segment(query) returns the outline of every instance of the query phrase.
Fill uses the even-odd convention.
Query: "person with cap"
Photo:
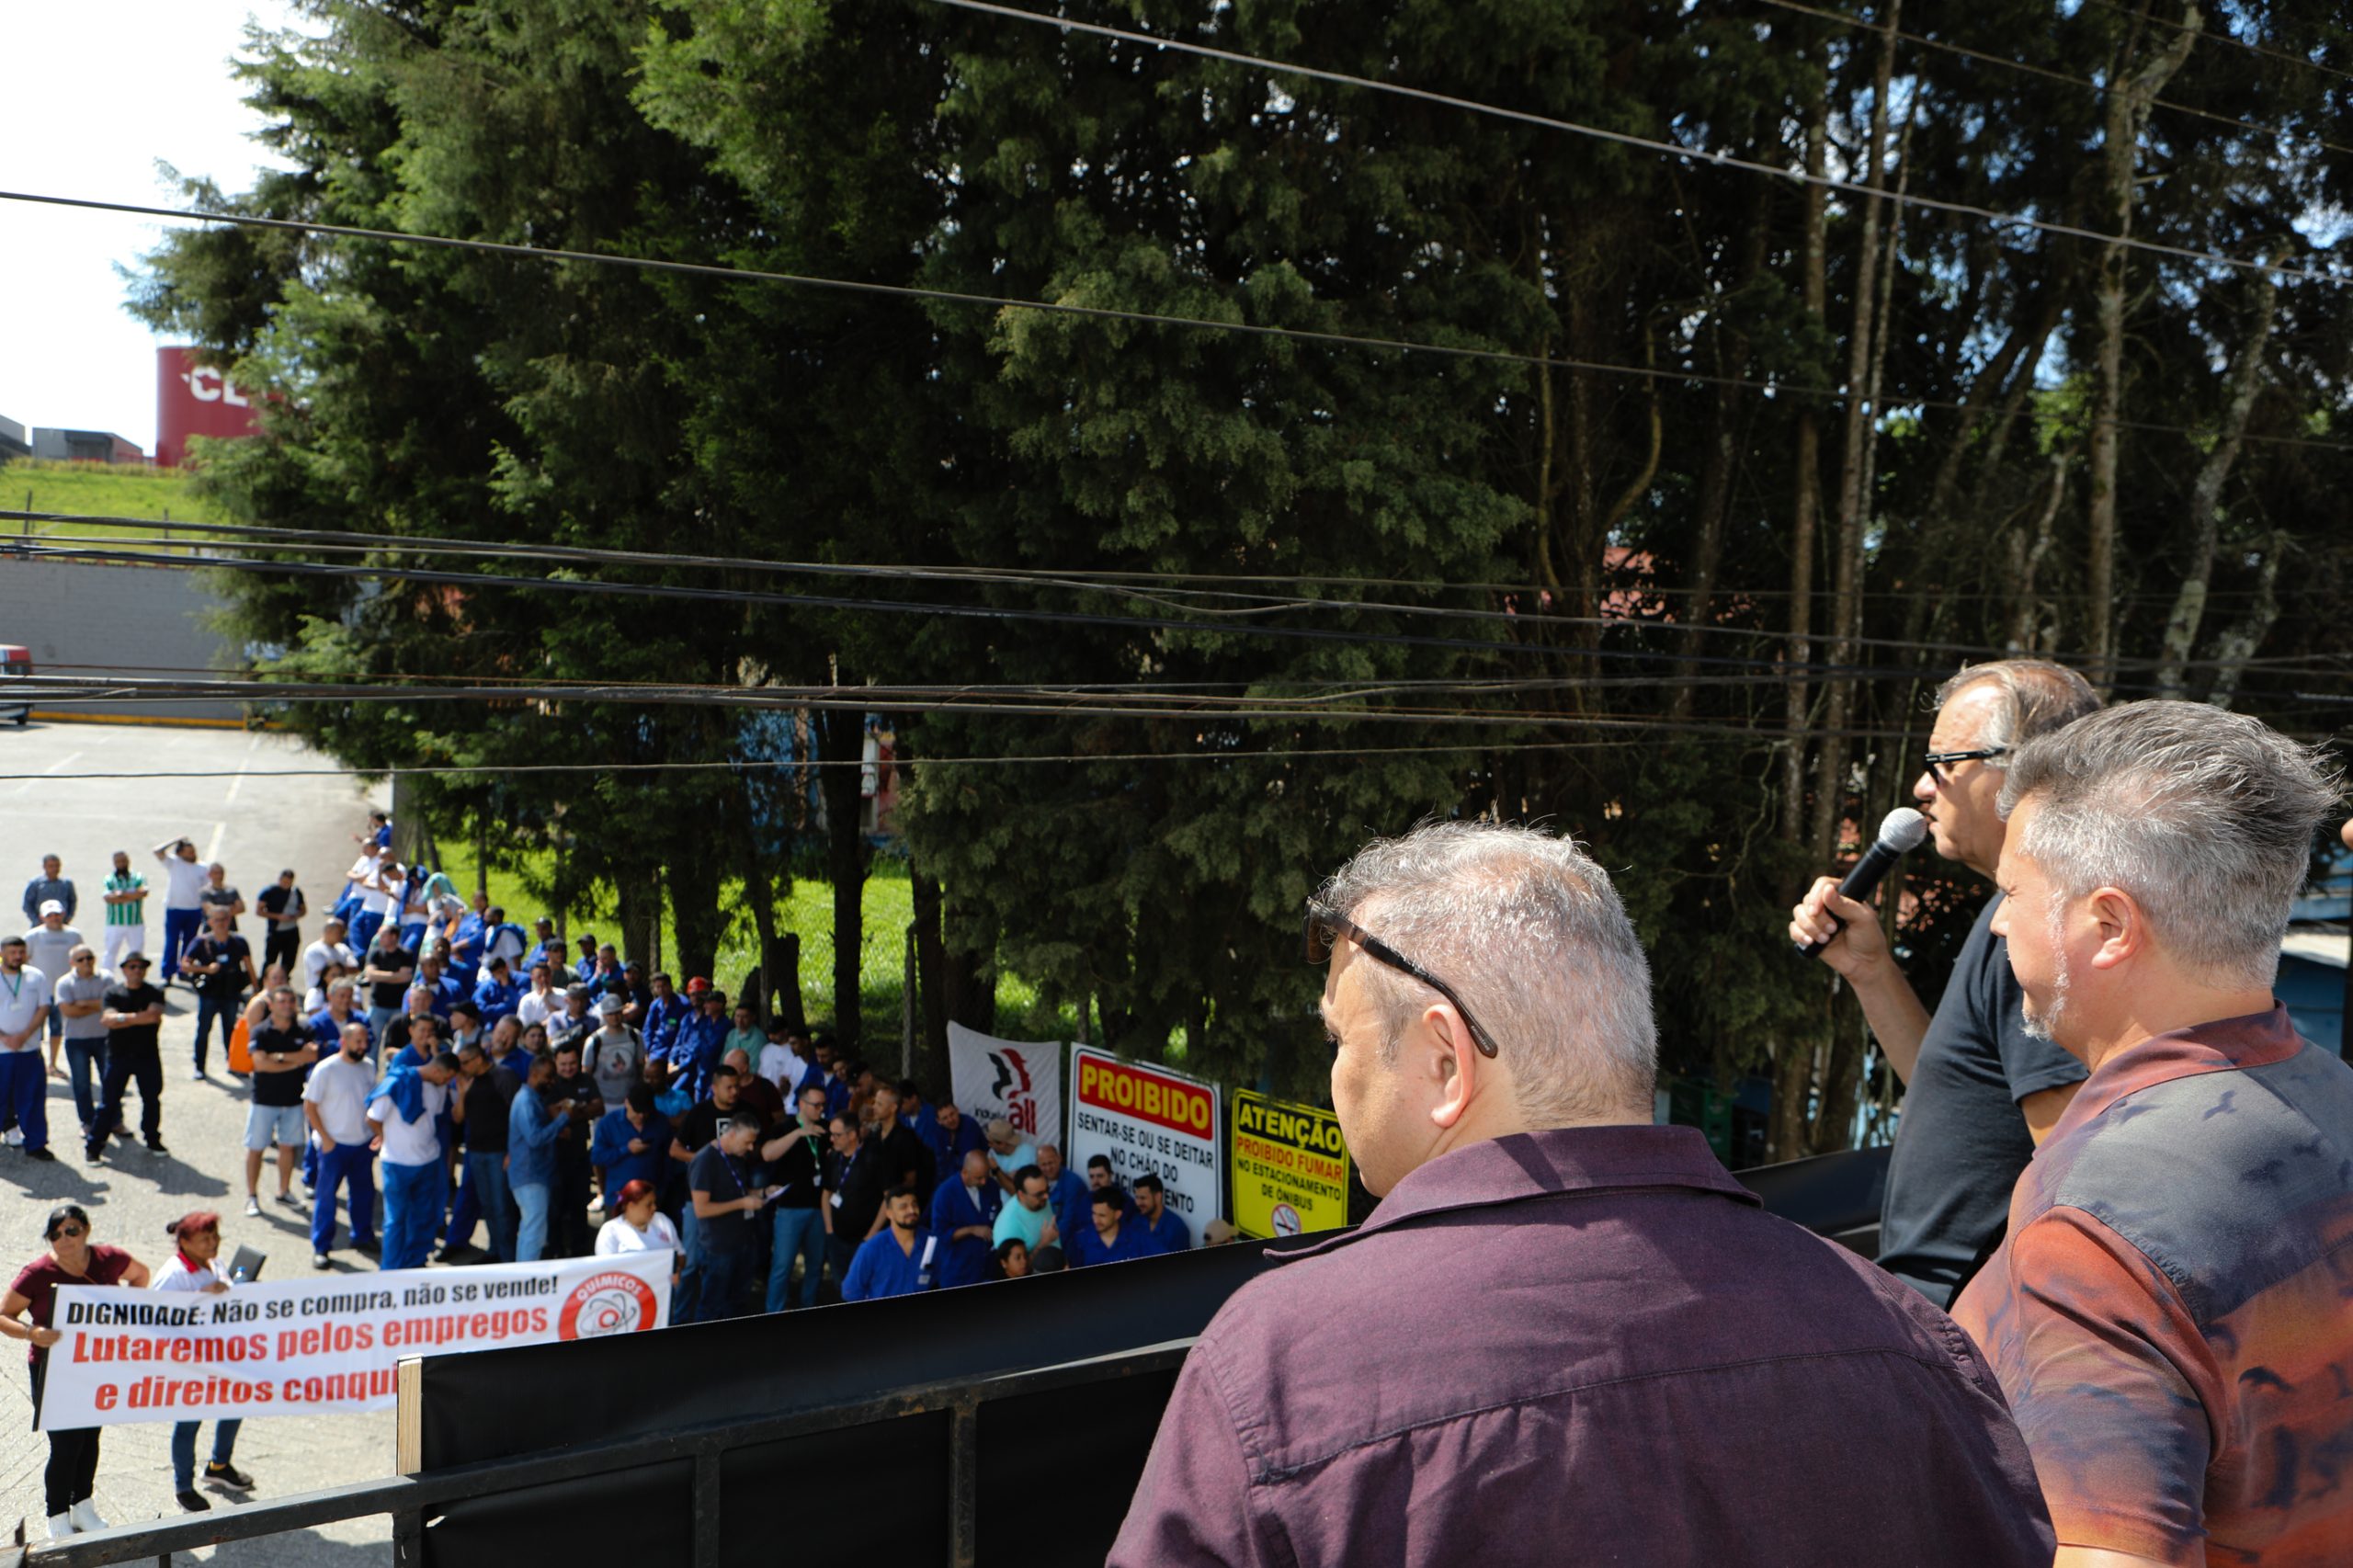
[[[596,1083],[599,1096],[608,1107],[620,1107],[631,1088],[642,1083],[645,1052],[640,1035],[623,1020],[626,1004],[622,998],[609,994],[597,998],[594,1006],[600,1027],[581,1043],[585,1069]]]
[[[499,1019],[516,1015],[522,998],[521,992],[512,980],[508,960],[504,954],[492,953],[485,961],[483,975],[475,987],[472,999],[486,1029],[494,1028]]]
[[[54,901],[60,903],[68,921],[74,918],[78,909],[78,896],[73,882],[62,876],[62,858],[52,853],[42,856],[40,875],[28,881],[23,894],[22,904],[28,924],[39,922],[43,903]]]
[[[39,1424],[50,1350],[63,1337],[53,1325],[57,1290],[62,1285],[148,1287],[149,1268],[123,1248],[92,1243],[90,1216],[80,1205],[67,1203],[50,1211],[43,1234],[49,1249],[19,1271],[0,1303],[0,1335],[28,1342],[35,1422]],[[108,1522],[95,1509],[94,1495],[102,1426],[48,1430],[49,1459],[43,1478],[49,1538],[56,1541],[76,1533],[107,1529]]]
[[[642,1020],[638,1024],[648,1056],[665,1062],[679,1022],[694,1009],[688,1000],[675,990],[671,977],[666,971],[655,971],[648,979],[648,997]]]
[[[672,1083],[698,1101],[709,1094],[711,1078],[723,1060],[723,1044],[728,1029],[725,994],[699,978],[688,982],[688,994],[697,1006],[694,1015],[682,1019],[666,1058]]]
[[[24,936],[10,934],[0,937],[0,1112],[11,1117],[28,1159],[51,1162],[56,1157],[47,1145],[46,1082],[40,1035],[50,1008],[51,983],[45,972],[27,961],[28,949]]]
[[[146,957],[136,949],[123,956],[117,976],[103,994],[100,1018],[108,1032],[106,1065],[85,1159],[94,1161],[103,1151],[106,1137],[125,1128],[126,1089],[135,1080],[142,1098],[142,1138],[150,1156],[163,1156],[168,1152],[161,1137],[162,1072],[159,1045],[160,1028],[166,1012],[165,992],[148,983],[149,965]]]
[[[572,981],[587,985],[597,973],[598,947],[596,937],[590,933],[584,933],[577,938],[578,959],[573,966]]]
[[[590,1009],[593,993],[588,985],[576,982],[564,987],[563,1009],[551,1015],[544,1024],[551,1049],[581,1040],[599,1026]]]
[[[542,915],[533,924],[534,944],[518,962],[518,973],[528,977],[535,967],[542,963],[550,964],[551,971],[568,971],[563,941],[556,935],[554,921]]]
[[[25,933],[28,963],[41,971],[52,991],[46,998],[46,1033],[51,1044],[51,1060],[54,1064],[55,1041],[62,1038],[63,1018],[54,1001],[53,986],[71,972],[70,952],[84,940],[77,929],[66,924],[63,903],[54,899],[42,902],[36,923]]]
[[[165,1226],[176,1244],[173,1256],[154,1271],[152,1288],[157,1291],[226,1294],[233,1283],[220,1272],[217,1261],[222,1244],[220,1214],[210,1210],[194,1210]],[[176,1422],[171,1437],[171,1460],[177,1501],[187,1512],[207,1511],[211,1505],[196,1486],[195,1453],[200,1421]],[[251,1491],[254,1479],[235,1467],[232,1460],[242,1419],[229,1418],[216,1421],[210,1457],[204,1466],[202,1480],[233,1491]]]
[[[642,1033],[644,1020],[653,999],[653,993],[643,967],[637,960],[630,960],[621,966],[622,985],[617,993],[624,1001],[624,1021]]]
[[[147,880],[133,871],[128,851],[113,851],[113,874],[107,879],[103,889],[106,937],[99,969],[108,974],[118,972],[118,960],[124,952],[144,949],[143,907],[147,893]]]

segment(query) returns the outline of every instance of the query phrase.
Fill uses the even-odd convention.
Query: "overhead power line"
[[[2112,90],[2111,84],[1919,34],[1897,30],[1893,37],[1915,48],[1946,53],[2020,74],[2080,87],[2102,96]],[[2315,132],[2292,132],[2284,126],[2267,125],[2159,97],[2149,100],[2157,108],[2280,140],[2305,139],[2328,151],[2353,154],[2353,146],[2334,142]],[[1762,0],[1766,5],[1855,30],[1887,36],[1883,30],[1865,18],[1793,0]]]
[[[1411,586],[1431,591],[1478,589],[1537,597],[1543,592],[1531,585],[1411,583],[1401,580],[1063,570],[989,566],[803,562],[554,544],[496,543],[437,536],[404,536],[247,524],[189,524],[192,531],[224,537],[230,548],[438,554],[587,565],[717,569],[901,582],[913,580],[1009,585],[1149,598],[1135,585],[1228,584],[1263,585]],[[1246,594],[1236,587],[1169,587],[1159,591],[1256,600],[1249,611],[1188,606],[1190,614],[1224,617],[1287,610],[1366,612],[1504,625],[1518,630],[1559,627],[1773,639],[1786,636],[1780,629],[1672,621],[1637,615],[1576,617],[1536,609],[1519,610],[1405,604],[1385,600]],[[182,567],[244,564],[212,557],[154,557],[142,551],[176,542],[148,538],[110,538],[87,545],[57,544],[44,539],[12,547],[41,554],[109,552],[119,561]],[[1991,645],[1861,637],[1851,640],[1860,646],[1998,658],[2010,651]],[[1909,678],[1913,671],[1884,666],[1792,665],[1778,657],[1730,661],[1734,666],[1847,676],[1875,669],[1893,678]],[[148,525],[148,519],[79,514],[0,510],[0,519],[97,526]],[[1707,663],[1707,656],[1641,650],[1585,650],[1595,655]],[[572,579],[513,579],[462,574],[460,581],[490,585],[570,585]],[[349,575],[424,577],[402,568],[341,568]],[[1222,619],[1196,629],[1222,633],[1248,630],[1242,621]],[[1777,596],[1722,587],[1715,591],[1723,601]],[[1016,620],[1030,613],[996,607],[965,607]],[[1636,599],[1659,592],[1637,582],[1619,590]],[[847,602],[887,610],[906,608],[888,601],[857,599]],[[2126,660],[2118,669],[2154,668],[2160,661]],[[2189,660],[2183,669],[2215,667],[2226,660]],[[1518,647],[1524,644],[1477,642],[1480,647]],[[321,562],[315,570],[330,574],[339,569]],[[1358,634],[1363,641],[1384,641],[1378,634]]]
[[[1724,153],[1700,150],[1654,138],[1394,83],[1171,38],[1035,12],[986,0],[930,0],[930,4],[1160,49],[1338,85],[1385,94],[1611,143],[1707,166],[1732,169],[2006,226],[2235,269],[2337,286],[2348,280],[2338,275],[2263,258],[2246,258],[2102,232],[2076,225],[1896,189],[1880,189],[1845,177],[1773,165]]]
[[[1192,330],[1218,331],[1326,345],[1669,382],[1754,390],[1764,393],[1844,401],[1850,395],[1843,389],[1745,377],[1296,327],[1002,296],[656,258],[192,209],[179,209],[2,189],[0,199],[196,222],[496,254],[533,260],[598,265],[745,282],[772,283],[881,296],[977,305]],[[2353,450],[2353,443],[2245,430],[2237,437],[2244,443],[2328,450]],[[2221,433],[2204,427],[2097,417],[2120,429],[2211,438]],[[1970,412],[1970,406],[1957,400],[1909,396],[1884,402],[1884,408]]]
[[[2194,26],[2151,11],[2145,14],[2131,10],[2110,0],[2086,0],[2100,8],[2133,20],[2150,22],[2177,31],[2192,30],[2199,32],[2201,39],[2233,47],[2290,65],[2353,82],[2353,73],[2316,61],[2239,38],[2226,31],[2215,32],[2205,29],[2201,21]]]

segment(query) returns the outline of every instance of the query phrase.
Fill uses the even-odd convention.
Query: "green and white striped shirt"
[[[139,926],[143,925],[143,903],[146,886],[144,878],[135,873],[119,873],[107,878],[104,890],[108,893],[136,892],[141,895],[138,899],[106,904],[106,924],[109,926]]]

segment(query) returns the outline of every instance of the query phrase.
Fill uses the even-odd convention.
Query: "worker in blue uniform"
[[[941,1240],[922,1229],[922,1205],[913,1187],[904,1184],[892,1187],[883,1199],[887,1225],[858,1246],[842,1284],[844,1301],[874,1300],[930,1290],[937,1287]]]

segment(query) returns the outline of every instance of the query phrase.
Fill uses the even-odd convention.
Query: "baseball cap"
[[[706,977],[695,977],[688,980],[684,989],[688,994],[698,994],[710,989],[710,983]]]
[[[39,914],[42,916],[54,913],[62,915],[65,913],[64,906],[60,900],[51,899],[42,902],[39,907]]]
[[[622,999],[617,995],[608,994],[599,998],[594,1009],[601,1016],[610,1016],[623,1012],[625,1005]]]

